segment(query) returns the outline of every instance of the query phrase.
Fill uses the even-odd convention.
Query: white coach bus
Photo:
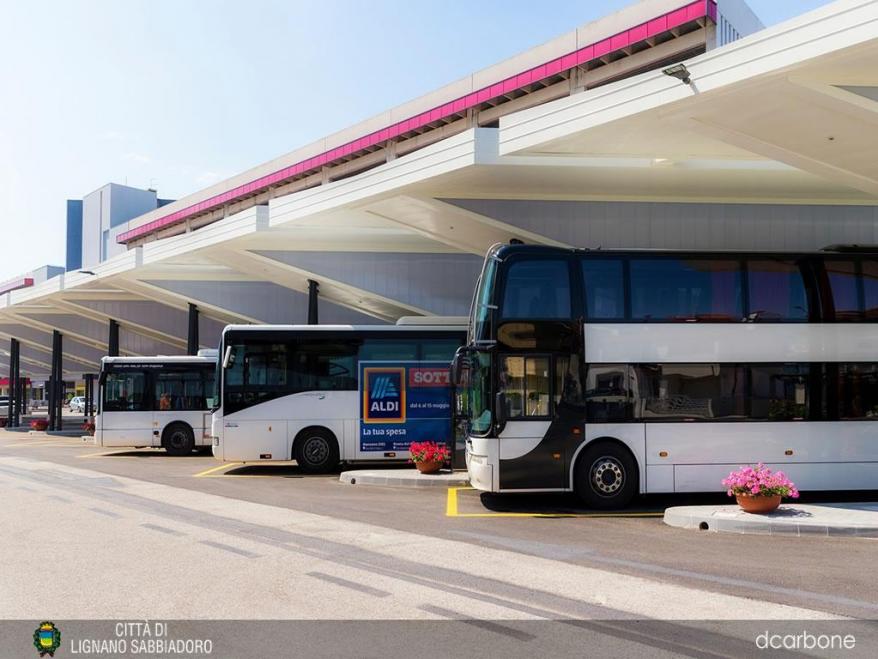
[[[210,446],[209,428],[205,428],[205,421],[212,406],[217,355],[215,350],[200,350],[197,356],[107,357],[102,359],[99,383],[100,390],[99,403],[95,420],[95,444],[106,447],[162,447],[171,455],[177,456],[190,454],[197,449]]]
[[[740,464],[763,462],[788,473],[801,490],[878,489],[878,248],[834,246],[812,254],[579,250],[525,245],[502,245],[488,251],[473,303],[467,346],[456,355],[453,371],[469,402],[466,460],[473,487],[490,492],[574,491],[593,508],[623,507],[636,493],[707,492],[722,489],[721,479]]]
[[[290,326],[226,326],[219,349],[218,374],[220,405],[212,417],[213,453],[221,461],[247,462],[296,461],[300,469],[309,473],[326,473],[342,462],[407,459],[411,441],[451,442],[453,434],[450,371],[450,362],[466,337],[463,318],[402,319],[398,325],[354,326],[316,325]]]

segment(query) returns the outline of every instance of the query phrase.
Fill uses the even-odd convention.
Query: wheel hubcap
[[[329,448],[325,440],[319,438],[311,438],[307,440],[303,449],[303,454],[307,461],[312,464],[321,464],[327,459],[329,452]]]
[[[170,442],[172,447],[179,449],[183,447],[186,442],[185,434],[178,432],[171,434]]]
[[[591,471],[591,484],[595,492],[603,496],[611,496],[615,494],[623,487],[625,478],[625,472],[620,462],[614,458],[609,456],[605,456],[598,459],[593,463]]]

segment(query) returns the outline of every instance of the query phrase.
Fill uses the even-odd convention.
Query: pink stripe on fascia
[[[647,23],[647,30],[649,38],[667,30],[667,20],[666,15],[652,20]]]
[[[629,36],[627,32],[611,37],[610,42],[610,46],[612,51],[619,50],[626,47],[630,44],[629,40]]]
[[[252,192],[266,185],[320,166],[332,160],[398,136],[403,133],[502,95],[521,87],[594,59],[703,16],[716,20],[717,6],[715,0],[697,0],[692,3],[594,44],[589,45],[554,60],[471,93],[461,98],[392,125],[369,135],[256,180],[245,186],[240,186],[221,195],[215,196],[142,226],[129,230],[118,237],[119,242],[124,242],[157,228],[164,227],[201,210],[206,209],[242,194]]]
[[[594,58],[598,58],[610,52],[611,50],[611,39],[605,39],[595,44],[593,54]]]
[[[565,69],[562,62],[562,58],[558,58],[546,64],[546,72],[547,76],[555,75],[559,73]]]
[[[594,45],[590,45],[583,48],[576,52],[577,60],[577,64],[583,64],[595,58],[594,51]]]
[[[630,43],[635,43],[643,40],[647,38],[647,24],[642,24],[633,28],[628,31]]]
[[[687,9],[685,7],[671,12],[668,16],[668,21],[669,29],[687,21],[688,17]]]
[[[33,278],[26,277],[5,282],[0,285],[0,294],[9,292],[23,288],[32,286],[34,282]]]

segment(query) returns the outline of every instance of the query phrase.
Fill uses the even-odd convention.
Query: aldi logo
[[[368,423],[405,423],[406,416],[405,367],[366,367],[363,371],[364,382],[363,387],[363,422]]]

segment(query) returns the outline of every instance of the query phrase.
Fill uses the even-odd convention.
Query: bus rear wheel
[[[328,473],[335,469],[339,462],[339,450],[338,443],[334,435],[327,430],[319,428],[312,428],[301,432],[294,445],[293,456],[302,472],[313,474]]]
[[[191,454],[194,449],[194,437],[192,429],[187,425],[183,423],[173,423],[166,428],[163,435],[162,444],[169,455],[176,456],[183,456]]]
[[[600,442],[586,448],[578,459],[575,474],[574,488],[577,495],[591,508],[607,510],[622,508],[629,504],[637,491],[637,475],[636,464],[630,452],[621,445],[611,442]]]

